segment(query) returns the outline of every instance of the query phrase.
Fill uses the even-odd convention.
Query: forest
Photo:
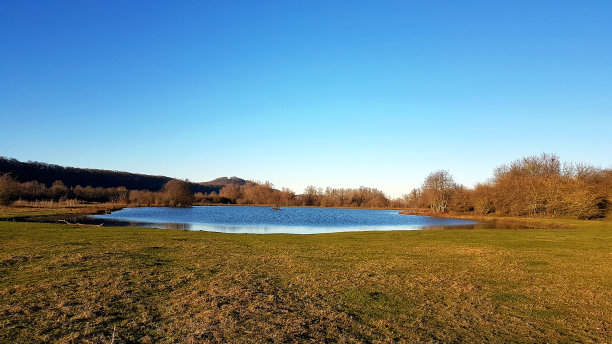
[[[197,184],[189,181],[119,172],[67,168],[66,179],[60,174],[51,174],[58,179],[49,184],[49,175],[45,174],[24,176],[11,170],[0,175],[0,204],[26,205],[30,202],[44,201],[65,202],[111,202],[134,206],[180,206],[220,204],[329,207],[384,208],[423,210],[433,213],[459,213],[504,216],[537,216],[570,217],[585,219],[600,218],[608,215],[612,207],[612,170],[598,168],[585,164],[562,163],[558,156],[549,154],[522,158],[496,168],[491,179],[469,188],[455,182],[450,172],[445,170],[436,171],[429,174],[421,186],[400,198],[391,199],[380,190],[368,187],[352,188],[318,188],[310,185],[300,195],[287,188],[277,189],[269,182],[244,181],[238,178],[220,178],[212,182]],[[109,187],[74,184],[76,172],[97,171],[98,175],[114,175],[129,179],[139,175],[140,180],[149,180],[149,188],[135,189],[133,184]],[[59,166],[47,165],[50,170],[61,171]],[[163,183],[157,188],[158,178],[163,178]],[[72,182],[67,184],[64,179]]]
[[[109,189],[123,187],[129,190],[137,190],[160,191],[167,182],[173,178],[162,176],[157,176],[117,171],[68,167],[32,161],[24,162],[0,156],[0,175],[9,173],[12,178],[21,183],[33,181],[43,184],[47,187],[51,187],[56,181],[61,181],[67,188],[74,188],[78,186]],[[219,178],[212,181],[200,183],[190,183],[193,191],[207,193],[218,191],[225,185],[230,183],[243,184],[247,181],[236,177],[230,178]],[[93,194],[89,190],[86,194]]]

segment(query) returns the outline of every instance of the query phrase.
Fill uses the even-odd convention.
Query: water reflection
[[[494,221],[482,222],[465,225],[439,225],[421,226],[417,225],[409,226],[381,226],[359,227],[337,227],[327,228],[323,227],[291,226],[243,226],[221,225],[192,224],[188,223],[153,223],[129,221],[117,221],[119,220],[107,221],[82,217],[77,218],[73,218],[72,222],[92,224],[103,224],[106,226],[116,226],[139,227],[180,230],[197,231],[204,231],[224,233],[243,234],[279,234],[283,233],[302,234],[318,234],[338,232],[383,231],[412,230],[463,230],[486,229],[527,229],[534,228],[531,226],[503,221]]]
[[[193,224],[177,223],[159,223],[155,224],[150,224],[145,227],[168,229],[177,229],[197,231],[203,231],[240,234],[280,234],[284,233],[295,234],[318,234],[340,232],[380,231],[407,230],[418,230],[423,228],[420,226],[380,226],[358,227],[318,227],[296,226],[243,226],[221,225]]]
[[[486,221],[476,222],[472,224],[462,225],[438,225],[424,226],[419,229],[423,230],[463,230],[486,229],[530,229],[537,228],[537,226],[530,225],[509,221],[498,220],[494,221]]]

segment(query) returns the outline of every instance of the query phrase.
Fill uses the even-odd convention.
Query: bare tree
[[[304,205],[309,206],[319,206],[321,201],[322,192],[323,191],[311,185],[306,188],[304,192]]]
[[[12,202],[16,192],[16,186],[17,182],[7,173],[0,175],[0,205],[8,205]]]
[[[231,203],[236,203],[237,200],[242,197],[241,192],[241,188],[239,185],[235,184],[229,184],[225,186],[219,191],[219,196],[222,198],[228,199]]]
[[[447,211],[448,204],[450,200],[453,190],[457,187],[452,177],[448,171],[444,170],[438,170],[440,171],[433,172],[426,178],[422,187],[422,191],[423,195],[430,207],[435,212],[443,212]]]
[[[61,180],[56,180],[52,185],[50,189],[51,190],[51,194],[54,200],[58,200],[63,196],[65,196],[68,190],[68,189]]]
[[[191,191],[190,182],[176,179],[172,179],[165,184],[163,188],[163,192],[167,201],[170,206],[180,207],[191,206],[193,202],[193,195]]]

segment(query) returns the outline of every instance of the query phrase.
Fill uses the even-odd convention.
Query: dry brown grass
[[[51,218],[72,217],[76,216],[100,213],[117,210],[125,207],[125,204],[115,203],[96,203],[90,204],[79,202],[73,203],[73,200],[61,202],[49,202],[45,201],[31,202],[20,201],[16,202],[11,206],[0,206],[0,221],[8,221],[39,220],[47,218]]]
[[[377,343],[398,342],[428,343],[479,342],[607,342],[611,336],[612,316],[612,224],[608,221],[582,222],[571,222],[577,229],[424,231],[352,233],[316,235],[242,235],[133,228],[84,228],[64,225],[0,222],[0,342],[5,343],[108,343],[115,329],[115,343],[274,343],[297,342]]]

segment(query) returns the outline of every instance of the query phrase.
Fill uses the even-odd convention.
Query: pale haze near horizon
[[[78,167],[109,169],[206,181],[222,176],[236,176],[302,192],[306,186],[355,188],[360,186],[375,187],[396,198],[418,186],[431,171],[448,169],[457,182],[470,186],[491,177],[495,167],[525,156],[547,152],[559,155],[563,161],[586,162],[601,167],[612,167],[610,130],[612,122],[612,2],[514,2],[506,4],[483,2],[442,3],[378,2],[367,3],[323,2],[293,3],[205,2],[172,4],[123,2],[30,2],[8,1],[0,3],[0,121],[0,156]]]

